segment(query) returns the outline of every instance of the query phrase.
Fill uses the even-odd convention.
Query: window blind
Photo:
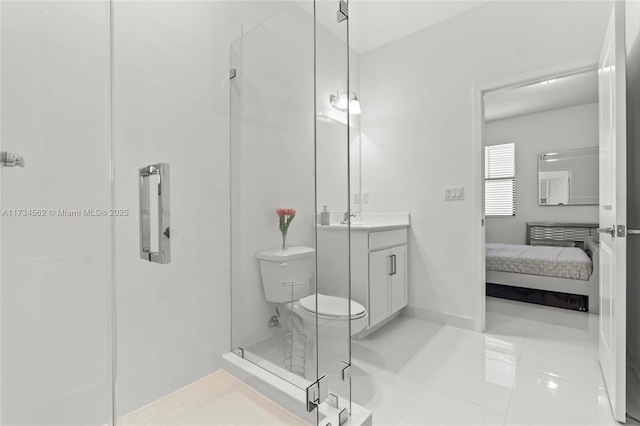
[[[494,145],[485,147],[485,215],[490,216],[515,216],[515,143],[508,143],[506,144]]]

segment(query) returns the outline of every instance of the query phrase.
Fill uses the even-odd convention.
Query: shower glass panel
[[[353,324],[351,320],[357,313],[351,303],[350,272],[350,250],[351,232],[350,223],[357,220],[350,205],[350,138],[353,115],[348,114],[349,101],[353,96],[349,78],[348,19],[338,11],[340,2],[316,2],[316,100],[316,202],[318,216],[326,206],[330,213],[330,224],[317,226],[317,249],[318,263],[317,271],[318,313],[318,368],[321,374],[326,374],[329,382],[329,391],[341,397],[340,408],[350,409],[351,391],[350,368],[351,363],[350,348],[350,337]],[[341,21],[337,16],[346,18]]]
[[[127,215],[114,218],[115,235],[117,346],[116,410],[118,424],[216,424],[217,380],[213,373],[221,367],[220,355],[229,351],[230,294],[229,289],[229,138],[229,43],[241,34],[238,15],[227,2],[181,1],[114,1],[112,5],[112,72],[113,108],[112,127],[115,192],[115,207],[129,211]],[[141,258],[141,199],[148,202],[148,222],[143,223],[150,252],[158,252],[154,262]],[[140,192],[140,171],[145,168],[150,190]],[[158,186],[158,180],[169,189],[169,194]],[[168,239],[170,243],[170,257],[164,246]]]
[[[301,311],[298,300],[315,293],[314,100],[314,43],[313,2],[274,2],[272,6],[282,8],[277,14],[244,34],[231,45],[231,69],[235,76],[231,81],[231,198],[232,330],[232,348],[246,358],[302,389],[317,379],[316,356],[317,346],[314,341],[315,315]],[[291,210],[282,211],[284,226],[289,221],[284,248],[278,208],[295,209],[295,217],[289,222]],[[263,281],[260,262],[267,268],[277,266],[283,272]],[[258,254],[266,251],[265,259],[259,260]],[[296,252],[296,260],[289,258]]]
[[[349,408],[350,398],[350,351],[349,228],[338,224],[349,210],[349,132],[347,112],[330,106],[330,95],[348,96],[348,80],[347,21],[337,22],[336,17],[340,2],[289,2],[281,12],[246,33],[231,45],[231,164],[232,348],[241,356],[302,389],[319,380],[328,386],[328,391],[340,396],[340,409]],[[296,214],[287,231],[286,246],[283,250],[277,208],[294,208]],[[327,234],[319,225],[319,212],[323,204],[330,205],[337,227]],[[326,319],[340,311],[340,318],[334,321]]]
[[[110,258],[110,218],[95,212],[110,208],[110,155],[107,114],[108,54],[108,2],[4,1],[0,3],[1,29],[1,151],[18,153],[24,159],[23,166],[0,166],[1,302],[0,359],[1,425],[103,425],[110,423],[111,401],[110,350],[109,346],[111,265]]]

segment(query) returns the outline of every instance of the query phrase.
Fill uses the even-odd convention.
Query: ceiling
[[[349,0],[349,23],[350,27],[349,42],[352,49],[360,54],[364,54],[389,43],[407,36],[489,2],[488,1],[448,0]],[[337,0],[321,0],[315,7],[317,20],[325,27],[342,39],[346,39],[346,26],[336,22]],[[311,15],[315,15],[313,2],[301,0],[297,3]]]
[[[402,38],[489,2],[487,1],[456,1],[448,0],[444,1],[424,0],[349,0],[350,28],[350,45],[356,52],[363,54],[394,41]]]
[[[490,92],[485,95],[485,120],[488,121],[541,112],[551,110],[593,103],[598,101],[598,87],[597,70],[587,72],[515,88],[511,88]]]

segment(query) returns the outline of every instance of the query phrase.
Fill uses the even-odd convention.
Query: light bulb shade
[[[346,94],[343,94],[339,96],[338,101],[336,107],[337,108],[343,110],[347,110],[348,98]]]
[[[353,99],[352,101],[351,99],[349,106],[349,110],[350,114],[361,114],[361,109],[359,101],[357,99]]]

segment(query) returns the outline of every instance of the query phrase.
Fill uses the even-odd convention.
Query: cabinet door
[[[407,245],[392,248],[391,253],[395,258],[395,266],[394,270],[395,274],[391,276],[390,284],[391,302],[391,307],[393,313],[408,305],[408,291],[407,268]]]
[[[389,291],[389,283],[391,268],[390,250],[382,250],[369,253],[369,326],[372,327],[388,317],[391,313],[391,303]]]

